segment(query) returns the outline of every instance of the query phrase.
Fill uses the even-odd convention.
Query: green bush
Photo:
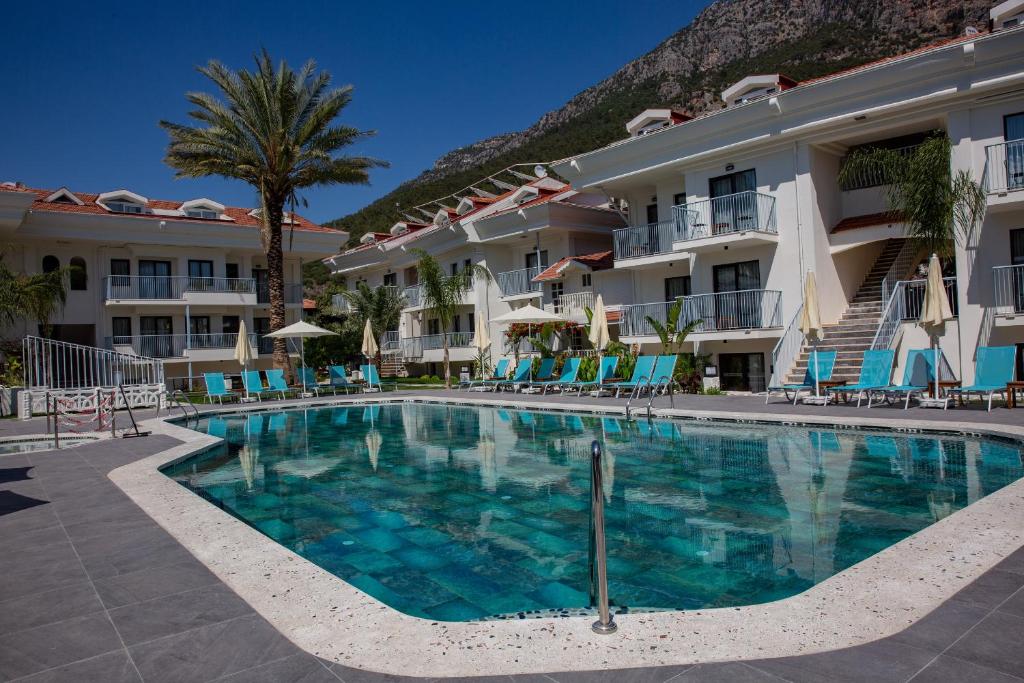
[[[702,386],[699,389],[697,393],[704,395],[724,395],[724,392],[720,388],[716,387],[708,387],[706,388]]]

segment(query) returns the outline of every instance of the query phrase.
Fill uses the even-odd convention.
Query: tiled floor
[[[63,681],[345,681],[349,682],[400,680],[324,662],[292,645],[129,500],[105,476],[112,469],[175,444],[169,437],[152,436],[141,439],[107,441],[62,451],[0,457],[0,649],[0,680]],[[916,625],[895,636],[860,647],[812,656],[681,667],[485,678],[476,680],[569,681],[1023,681],[1024,669],[1024,552],[1023,548]],[[1024,411],[996,410],[988,413],[965,409],[946,414],[911,409],[907,416],[1021,424]],[[764,410],[763,398],[684,397],[676,401],[677,408],[693,404],[701,409]],[[0,436],[40,431],[40,422],[20,423],[0,421]],[[900,419],[904,412],[882,407],[865,414]],[[867,411],[833,406],[836,417]],[[769,410],[793,411],[783,403]]]

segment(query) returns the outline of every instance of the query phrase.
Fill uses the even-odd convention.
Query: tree
[[[647,321],[655,331],[662,345],[663,354],[670,354],[677,350],[685,341],[686,337],[701,324],[702,320],[694,320],[680,326],[681,322],[683,304],[683,300],[677,300],[668,309],[665,324],[650,315],[646,316]]]
[[[69,268],[60,268],[50,272],[30,275],[22,273],[17,273],[10,269],[3,259],[4,254],[0,253],[0,321],[5,326],[11,326],[24,319],[38,321],[45,337],[49,335],[49,322],[56,313],[63,309],[67,299]]]
[[[952,256],[955,243],[965,244],[970,241],[973,231],[984,211],[986,199],[983,188],[972,177],[969,171],[959,170],[954,176],[951,166],[952,143],[945,132],[931,136],[909,152],[889,149],[867,147],[854,150],[847,158],[840,171],[838,182],[842,185],[866,175],[880,177],[885,181],[885,191],[892,211],[899,214],[906,227],[907,234],[929,252],[948,258]]]
[[[449,343],[447,332],[464,302],[465,297],[471,290],[475,276],[489,282],[491,278],[489,271],[478,264],[470,264],[455,275],[446,276],[443,269],[436,259],[422,249],[414,249],[413,253],[419,258],[417,265],[419,285],[422,291],[422,301],[425,318],[430,317],[438,319],[442,333],[443,359],[445,371],[445,388],[451,388],[451,383]]]
[[[352,87],[330,88],[330,74],[316,69],[315,61],[309,60],[296,72],[283,60],[275,66],[266,50],[255,56],[256,69],[234,71],[214,59],[198,70],[218,87],[220,97],[205,93],[188,93],[185,98],[195,107],[188,115],[201,125],[191,126],[160,121],[171,138],[164,161],[177,171],[176,177],[201,177],[214,175],[241,180],[253,186],[260,199],[261,244],[267,257],[271,331],[281,329],[285,323],[282,234],[286,203],[294,209],[298,190],[314,186],[340,184],[368,184],[370,169],[387,163],[368,157],[340,155],[341,150],[373,133],[333,123],[351,99]],[[273,366],[290,371],[285,340],[275,338]]]
[[[355,290],[344,291],[340,294],[348,301],[351,312],[347,322],[361,338],[366,321],[369,320],[376,340],[380,340],[385,332],[397,329],[402,311],[406,304],[405,296],[395,288],[389,287],[370,288],[365,282],[359,282]]]

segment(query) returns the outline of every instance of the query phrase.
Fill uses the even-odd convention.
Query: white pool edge
[[[796,596],[771,603],[743,607],[616,616],[620,631],[608,637],[591,632],[589,617],[482,622],[435,622],[408,616],[380,602],[287,549],[161,474],[159,468],[208,448],[220,440],[160,419],[148,420],[145,427],[180,440],[184,443],[112,471],[109,478],[149,515],[290,640],[314,655],[348,666],[385,673],[426,676],[494,675],[670,665],[801,655],[849,647],[895,634],[917,621],[1024,544],[1024,479],[1009,485]],[[775,415],[686,410],[684,417],[837,426],[834,417],[802,414]],[[607,406],[530,403],[467,396],[456,403],[564,411],[623,413]],[[1024,427],[944,422],[941,431],[1024,439]],[[935,422],[844,417],[843,426],[936,431]],[[323,401],[330,404],[405,401],[454,402],[427,394]],[[255,408],[275,410],[309,406],[279,403]],[[656,416],[684,416],[683,411],[658,410]]]

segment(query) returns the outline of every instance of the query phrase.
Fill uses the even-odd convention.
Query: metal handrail
[[[646,257],[672,252],[676,229],[676,224],[674,220],[665,220],[653,223],[617,229],[613,230],[613,259],[617,261],[625,259]]]
[[[905,278],[913,265],[917,255],[920,250],[918,245],[913,239],[904,241],[896,257],[881,282],[881,303],[887,303],[892,292],[895,288],[897,283]]]
[[[650,390],[649,399],[647,407],[647,416],[648,420],[652,420],[653,403],[659,391],[663,388],[669,396],[670,402],[670,407],[674,409],[674,395],[672,388],[676,383],[673,377],[665,377],[658,381]]]
[[[629,421],[631,413],[631,404],[634,398],[638,398],[642,393],[642,388],[645,386],[649,388],[653,377],[653,370],[652,373],[641,378],[631,390],[625,406],[625,416],[627,421]]]
[[[200,415],[198,410],[194,404],[184,391],[178,389],[167,393],[167,398],[172,401],[182,410],[183,414],[186,419],[190,417],[186,408],[185,407],[186,404],[194,411],[192,416],[198,419]],[[181,402],[183,398],[185,402]]]
[[[772,375],[768,386],[779,386],[783,383],[783,379],[790,369],[803,346],[804,336],[799,326],[799,321],[803,311],[803,304],[801,303],[782,336],[776,344],[772,351]]]
[[[985,147],[986,161],[983,184],[986,192],[991,193],[1018,190],[1024,189],[1024,140],[1014,140],[990,145]]]
[[[604,519],[603,478],[601,463],[602,452],[598,440],[593,440],[591,447],[591,513],[590,536],[590,569],[591,595],[596,594],[599,619],[593,623],[592,628],[596,634],[610,634],[618,630],[609,609],[606,544]]]

